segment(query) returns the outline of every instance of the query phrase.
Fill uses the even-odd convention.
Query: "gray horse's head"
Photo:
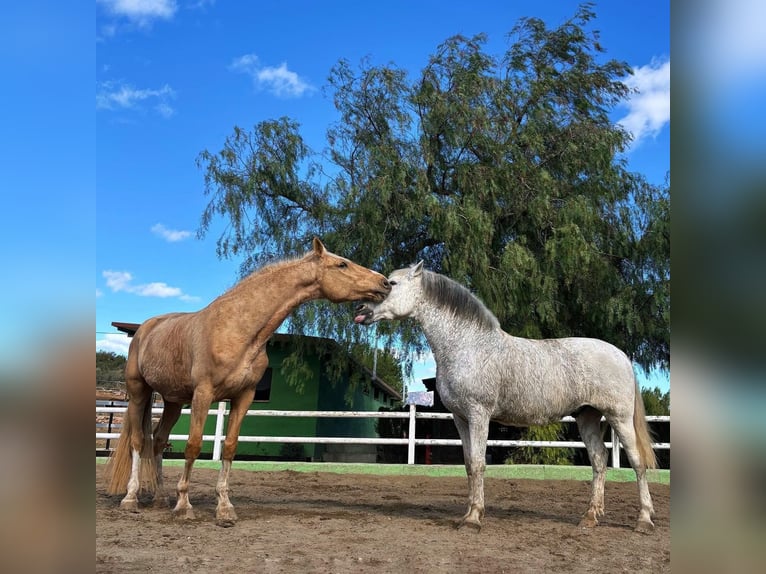
[[[400,269],[392,272],[388,279],[391,286],[391,290],[387,297],[379,303],[369,302],[362,303],[356,308],[354,321],[360,324],[369,325],[378,321],[399,319],[411,316],[414,311],[422,288],[421,284],[423,267],[423,261],[408,268]]]

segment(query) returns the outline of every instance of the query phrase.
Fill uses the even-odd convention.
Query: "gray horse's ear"
[[[424,261],[422,260],[410,268],[408,275],[409,279],[417,276],[421,274],[422,273]]]
[[[321,256],[325,251],[325,247],[318,237],[315,236],[313,239],[312,244],[313,249],[315,253],[316,254]]]

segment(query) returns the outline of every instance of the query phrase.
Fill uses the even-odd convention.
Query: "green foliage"
[[[669,184],[658,187],[626,169],[624,155],[631,136],[609,120],[609,112],[629,94],[623,79],[631,72],[628,64],[604,58],[597,32],[589,30],[595,14],[587,4],[563,25],[549,30],[540,19],[524,18],[511,30],[508,50],[500,57],[485,53],[486,37],[454,36],[438,46],[418,77],[412,78],[394,65],[376,66],[364,59],[356,70],[343,59],[331,70],[328,89],[340,117],[327,130],[327,150],[310,151],[299,133],[300,125],[287,118],[260,122],[249,132],[237,127],[219,152],[202,151],[197,163],[205,172],[205,192],[210,198],[198,232],[204,236],[215,217],[229,222],[217,243],[220,257],[243,257],[242,274],[269,260],[306,252],[313,234],[321,236],[330,250],[385,273],[423,259],[427,268],[446,274],[471,288],[498,317],[505,331],[524,337],[594,336],[614,343],[645,368],[669,365],[670,278],[669,257]],[[426,347],[420,330],[411,322],[379,324],[375,330],[354,326],[349,308],[320,303],[300,306],[287,321],[290,332],[326,336],[352,347],[358,343],[404,349],[405,371],[411,371],[411,357]]]
[[[375,371],[376,375],[401,394],[403,391],[403,379],[401,365],[395,355],[385,350],[378,350],[376,360],[374,349],[366,345],[356,345],[352,350],[351,355],[361,364],[371,371]]]
[[[124,382],[124,377],[125,365],[127,360],[125,356],[112,352],[96,351],[96,383],[100,386],[112,386],[117,383]]]
[[[304,355],[297,349],[284,357],[281,365],[280,370],[288,385],[294,389],[296,393],[301,394],[305,391],[305,385],[307,380],[312,380],[315,374],[308,362],[304,360]]]
[[[571,465],[573,458],[573,448],[519,447],[513,451],[512,455],[506,460],[506,464],[527,464],[550,465]],[[531,441],[557,441],[562,439],[564,427],[562,423],[553,423],[545,426],[533,426],[524,430],[520,440]]]
[[[654,389],[642,388],[641,393],[645,408],[646,414],[650,416],[670,416],[670,392],[662,393],[658,386],[653,388]]]
[[[373,348],[366,344],[357,344],[347,352],[330,339],[295,337],[292,342],[294,350],[282,360],[280,371],[288,384],[299,394],[305,391],[305,382],[316,375],[314,368],[306,359],[310,353],[322,357],[321,362],[325,377],[331,382],[343,380],[348,376],[350,381],[347,398],[350,402],[353,397],[353,389],[361,382],[369,383],[369,377],[358,368],[354,368],[349,361],[349,356],[371,371],[375,367],[377,376],[393,388],[401,393],[403,388],[403,380],[401,364],[392,353],[384,349],[378,350],[376,365]]]

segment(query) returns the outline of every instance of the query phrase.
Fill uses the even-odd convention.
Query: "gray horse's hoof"
[[[456,522],[455,527],[456,529],[460,529],[464,527],[474,530],[477,532],[481,531],[482,526],[479,520],[471,518],[464,518]]]
[[[636,526],[635,531],[643,534],[650,534],[654,532],[655,525],[650,521],[639,521]]]

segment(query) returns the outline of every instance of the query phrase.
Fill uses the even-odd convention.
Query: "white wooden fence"
[[[282,436],[254,436],[240,435],[239,442],[285,443],[407,445],[409,465],[415,464],[415,446],[461,446],[460,439],[442,439],[416,438],[416,419],[453,419],[452,413],[435,413],[417,412],[415,405],[411,404],[408,412],[302,411],[249,410],[245,416],[266,417],[374,418],[390,418],[409,419],[409,431],[406,438],[312,437]],[[203,441],[213,441],[213,460],[220,460],[222,445],[225,438],[224,421],[229,412],[226,401],[220,401],[217,408],[208,410],[208,416],[216,416],[215,435],[203,435]],[[584,442],[578,441],[534,441],[512,440],[489,440],[487,445],[501,447],[540,447],[585,448]],[[612,450],[614,467],[619,468],[620,443],[613,429],[610,442],[605,442],[606,447]],[[96,413],[107,413],[122,414],[127,410],[125,406],[97,406]],[[112,440],[120,437],[118,432],[96,432],[96,439],[105,439]],[[647,421],[670,421],[670,416],[646,416]],[[170,440],[188,440],[188,434],[170,434]],[[653,443],[653,449],[670,449],[670,443]],[[152,414],[162,414],[162,408],[152,408]],[[574,422],[574,417],[563,417],[561,422]],[[183,409],[181,414],[190,414],[190,409]]]

